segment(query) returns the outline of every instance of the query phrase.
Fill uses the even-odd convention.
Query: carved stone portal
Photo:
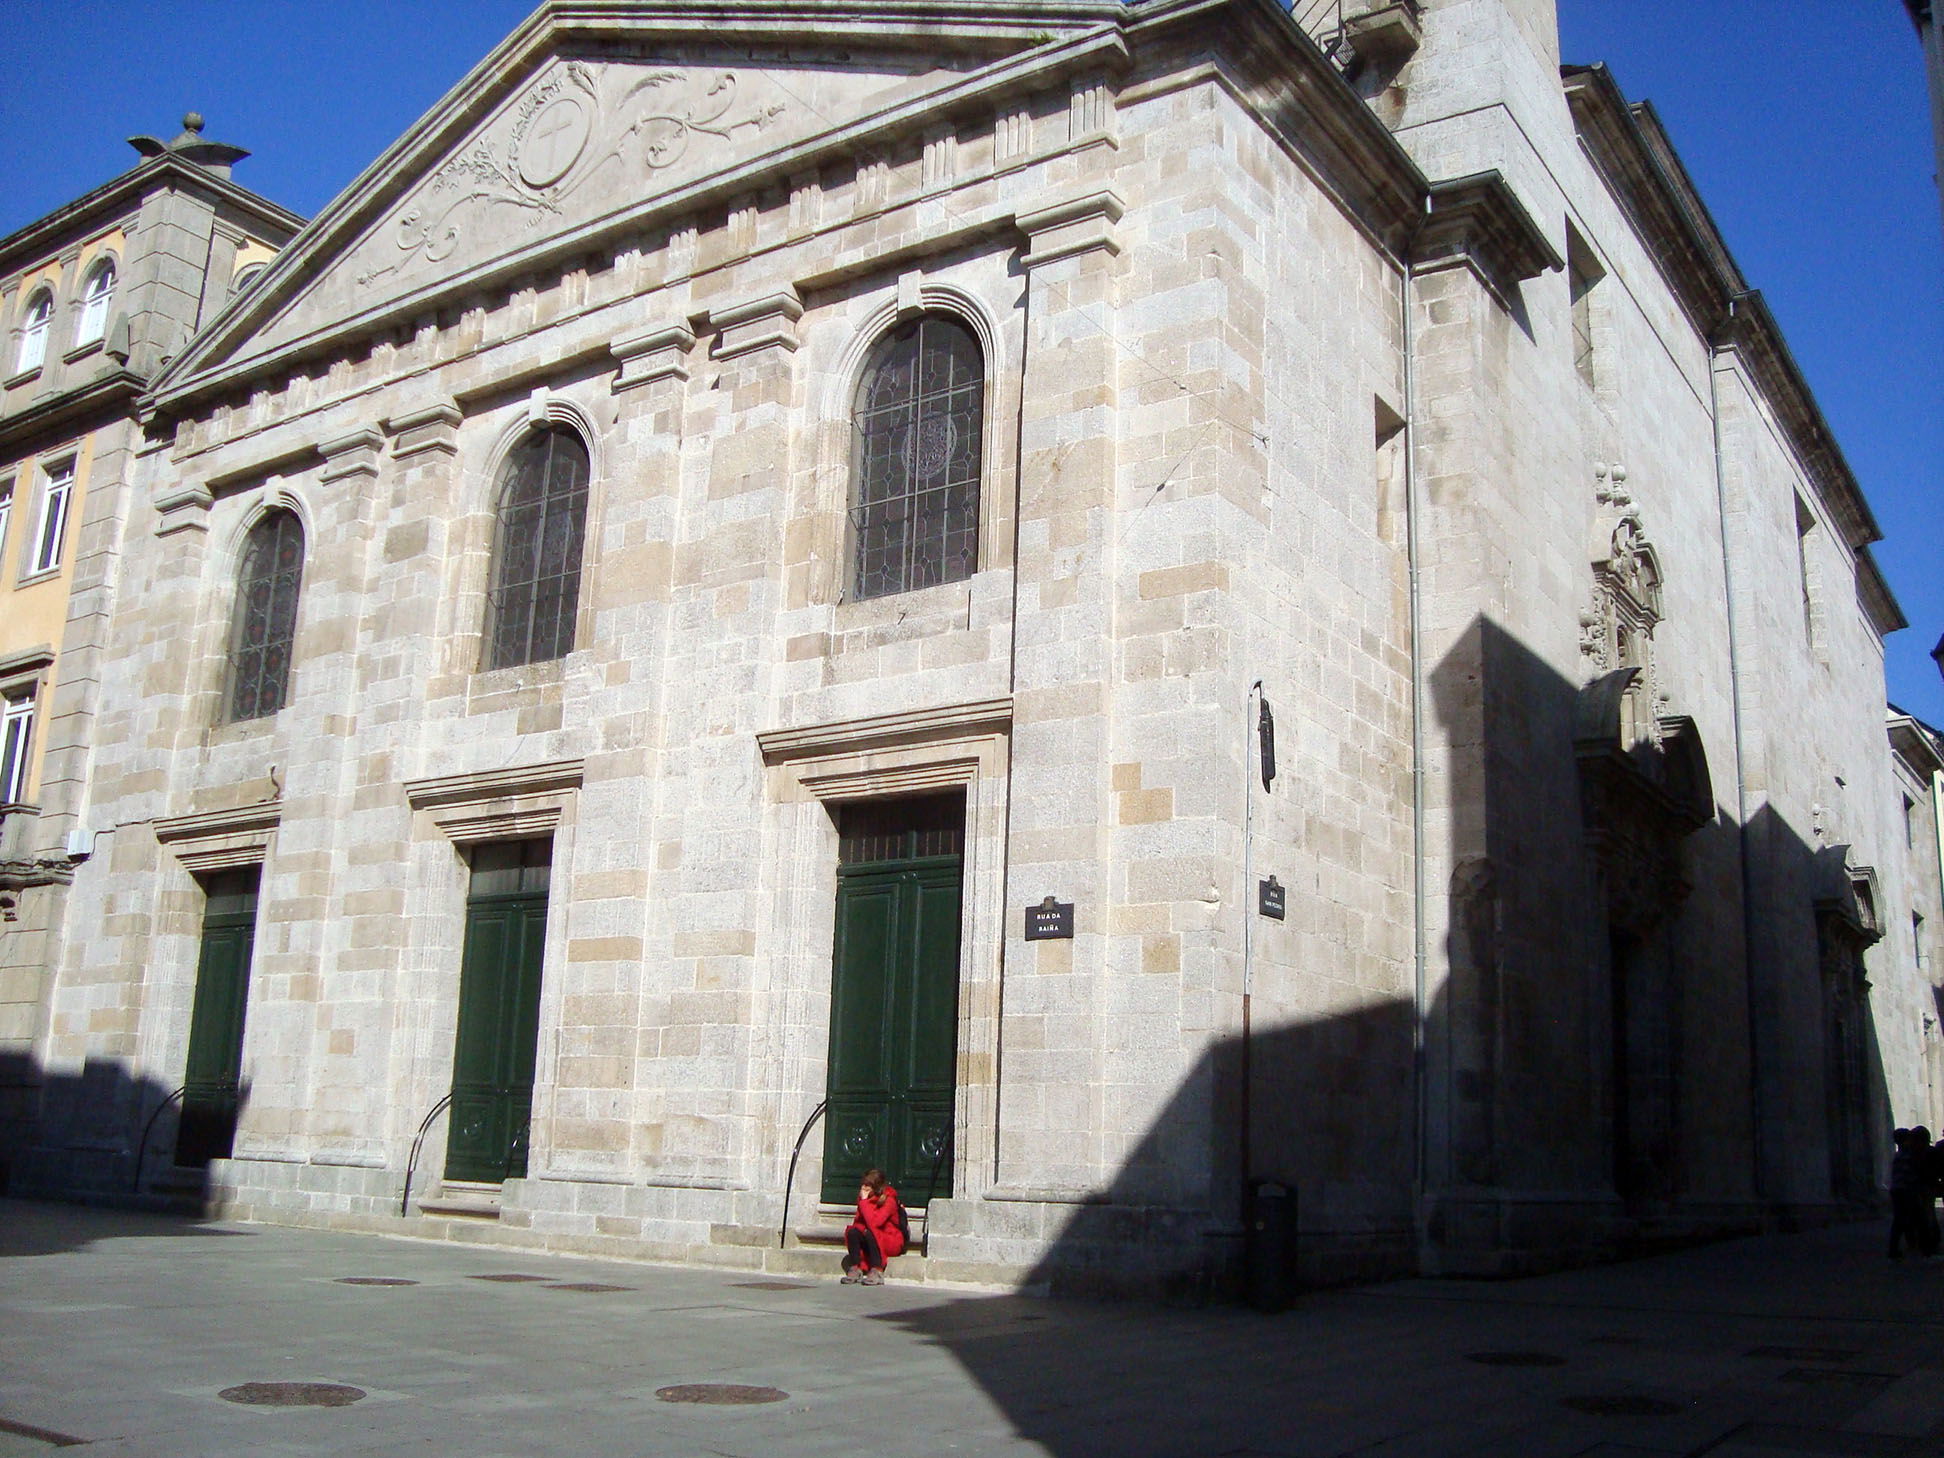
[[[1835,1199],[1863,1203],[1876,1197],[1875,1152],[1871,1139],[1870,1068],[1864,1033],[1870,1020],[1863,954],[1884,935],[1876,874],[1871,867],[1850,865],[1848,845],[1832,845],[1816,852],[1812,876],[1825,1020],[1825,1097],[1831,1193]]]

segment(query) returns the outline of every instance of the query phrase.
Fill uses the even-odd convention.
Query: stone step
[[[764,1253],[762,1268],[767,1275],[834,1279],[841,1274],[841,1250],[824,1245],[794,1246],[783,1250],[771,1249]],[[930,1263],[923,1255],[909,1253],[891,1258],[887,1266],[887,1279],[893,1283],[923,1284],[929,1279]]]
[[[791,1233],[799,1245],[842,1247],[845,1243],[845,1233],[855,1213],[849,1209],[835,1210],[825,1207],[806,1220],[792,1227]],[[906,1213],[911,1246],[922,1246],[924,1240],[926,1215],[923,1210],[914,1210],[907,1207]]]
[[[421,1198],[418,1204],[420,1215],[450,1219],[498,1221],[501,1215],[501,1189],[500,1185],[447,1180],[434,1192]]]

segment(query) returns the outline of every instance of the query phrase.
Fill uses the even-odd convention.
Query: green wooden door
[[[449,1179],[495,1183],[525,1175],[538,1027],[540,980],[546,925],[549,840],[481,846],[474,853],[462,962],[445,1177]]]
[[[872,1166],[881,1167],[909,1205],[951,1193],[951,1159],[947,1151],[954,1111],[962,876],[962,801],[954,799],[862,808],[842,830],[835,936],[823,1200],[845,1204],[854,1199],[861,1175]]]
[[[206,901],[194,997],[175,1161],[180,1167],[203,1168],[213,1159],[231,1157],[240,1102],[241,1053],[258,894],[259,867],[250,867],[211,876],[204,883]]]

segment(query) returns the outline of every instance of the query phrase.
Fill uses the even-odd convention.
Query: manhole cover
[[[544,1276],[527,1274],[506,1273],[496,1274],[473,1275],[469,1278],[486,1282],[505,1283],[526,1283],[545,1282],[552,1279]]]
[[[414,1286],[419,1283],[414,1279],[391,1277],[357,1277],[337,1278],[336,1283],[357,1286],[380,1287],[397,1287]]]
[[[579,1283],[556,1283],[548,1285],[549,1290],[591,1293],[618,1292],[634,1289],[626,1286],[591,1282]]]
[[[1467,1354],[1467,1360],[1483,1365],[1506,1367],[1551,1367],[1563,1365],[1565,1358],[1549,1353],[1532,1351],[1487,1351]]]
[[[1860,1354],[1857,1350],[1779,1345],[1757,1347],[1747,1350],[1746,1356],[1800,1362],[1838,1363],[1849,1361]]]
[[[1597,1394],[1565,1397],[1561,1404],[1581,1413],[1596,1416],[1635,1417],[1669,1416],[1682,1411],[1680,1404],[1638,1394]]]
[[[770,1291],[801,1290],[808,1289],[805,1283],[781,1280],[760,1280],[731,1284],[740,1289],[750,1289]]]
[[[657,1390],[655,1396],[664,1402],[714,1405],[754,1405],[788,1400],[789,1394],[775,1387],[719,1383],[695,1383],[669,1386]]]
[[[342,1384],[305,1382],[252,1382],[226,1388],[218,1394],[223,1400],[240,1405],[274,1407],[341,1407],[357,1402],[367,1395],[362,1389]]]

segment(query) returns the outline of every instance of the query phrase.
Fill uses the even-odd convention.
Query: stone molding
[[[215,499],[206,485],[190,483],[159,493],[154,502],[158,517],[155,535],[164,536],[185,530],[208,531],[207,515]]]
[[[355,476],[375,477],[378,473],[380,454],[385,442],[384,434],[376,427],[362,427],[318,444],[318,451],[326,459],[318,478],[320,482],[329,482]]]
[[[281,798],[258,804],[225,810],[197,813],[154,821],[153,828],[158,843],[171,848],[181,863],[194,873],[265,863],[282,815]]]
[[[454,401],[443,400],[432,405],[390,418],[383,423],[383,429],[393,437],[392,455],[396,461],[431,452],[453,455],[458,451],[457,431],[465,416]]]
[[[554,832],[581,786],[585,761],[576,759],[427,778],[403,783],[407,803],[416,811],[422,811],[453,843],[466,844],[498,840],[537,838]]]
[[[1459,261],[1472,265],[1502,303],[1508,301],[1520,282],[1563,267],[1565,262],[1498,171],[1494,170],[1429,185],[1429,210],[1411,245],[1412,264],[1421,267]]]
[[[642,331],[615,339],[608,348],[619,364],[612,387],[616,393],[661,381],[684,382],[689,378],[687,360],[696,340],[694,332],[682,323]]]
[[[54,663],[56,655],[52,645],[44,643],[0,657],[0,681],[10,682],[39,674]]]
[[[1010,733],[1013,705],[1009,697],[862,718],[799,728],[762,731],[756,736],[765,763],[771,765],[953,738],[977,737]]]
[[[1019,215],[1015,223],[1028,240],[1028,250],[1022,260],[1027,269],[1099,249],[1113,256],[1121,251],[1115,228],[1125,211],[1124,201],[1110,188],[1070,198]]]
[[[1629,105],[1604,65],[1564,68],[1563,84],[1575,129],[1597,172],[1646,243],[1650,254],[1697,331],[1718,348],[1732,348],[1743,360],[1853,551],[1883,535],[1760,292],[1749,288],[1650,107]],[[1885,587],[1870,608],[1878,619],[1902,618]]]
[[[735,305],[708,312],[707,321],[716,336],[710,350],[712,358],[724,361],[776,348],[793,353],[800,345],[795,326],[805,310],[795,288],[787,288]]]

